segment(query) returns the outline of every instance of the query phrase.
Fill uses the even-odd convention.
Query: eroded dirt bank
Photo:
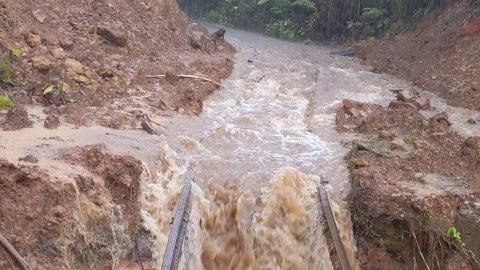
[[[417,24],[413,30],[403,31],[401,24],[397,24],[382,38],[378,40],[372,39],[362,43],[357,56],[361,58],[377,72],[391,74],[412,82],[423,89],[437,94],[447,100],[450,105],[476,110],[480,110],[480,19],[478,15],[478,3],[475,7],[474,1],[456,1],[449,7],[444,10],[435,11]]]
[[[0,95],[12,99],[15,107],[0,107],[0,232],[19,250],[33,269],[137,269],[141,258],[144,269],[150,269],[152,256],[150,235],[143,230],[140,214],[140,182],[145,173],[141,160],[147,163],[157,158],[152,146],[160,143],[155,139],[143,138],[139,127],[146,114],[151,116],[183,114],[187,116],[197,115],[202,111],[203,101],[219,87],[214,84],[202,80],[182,79],[170,75],[165,79],[150,79],[145,75],[182,74],[202,76],[219,82],[232,71],[234,47],[225,42],[215,42],[206,29],[188,20],[172,0],[136,1],[24,1],[0,0]],[[8,269],[16,263],[8,256],[0,255],[0,269]],[[111,129],[125,129],[117,134]]]
[[[62,168],[72,173],[60,175],[53,175],[36,164],[33,157],[24,159],[18,164],[13,164],[3,159],[0,160],[0,210],[1,218],[0,229],[2,233],[27,259],[32,269],[109,269],[113,267],[117,269],[129,259],[133,259],[133,239],[141,232],[141,225],[139,197],[140,179],[143,170],[141,162],[131,157],[112,155],[101,145],[96,146],[68,149],[59,152],[57,158],[67,164]],[[3,255],[0,261],[1,269],[8,269],[10,264]]]
[[[478,269],[479,265],[475,258],[480,256],[480,225],[478,221],[480,200],[479,156],[480,150],[480,137],[464,138],[450,128],[451,123],[447,114],[441,113],[427,119],[419,109],[426,111],[430,109],[429,100],[420,98],[416,92],[402,91],[387,107],[348,100],[344,100],[343,105],[337,112],[337,129],[341,132],[350,132],[361,134],[363,138],[352,145],[352,150],[346,159],[349,165],[352,181],[352,191],[349,199],[354,230],[358,244],[360,260],[364,269]],[[457,238],[453,236],[453,227],[462,235]]]

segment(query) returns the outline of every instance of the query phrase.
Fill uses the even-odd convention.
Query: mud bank
[[[352,149],[346,158],[351,175],[352,189],[349,200],[354,231],[357,240],[361,264],[364,269],[478,269],[479,265],[475,258],[479,258],[480,229],[478,220],[480,197],[479,137],[463,138],[450,128],[451,124],[447,114],[441,113],[427,119],[418,108],[429,110],[428,100],[420,98],[414,93],[402,92],[398,93],[398,100],[393,101],[386,107],[346,100],[337,112],[337,129],[341,132],[358,133],[364,138],[350,145]],[[461,235],[455,237],[453,227]]]

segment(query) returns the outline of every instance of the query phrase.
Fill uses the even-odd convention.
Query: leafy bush
[[[390,21],[387,17],[387,12],[385,9],[371,8],[365,8],[360,18],[364,25],[366,27],[364,31],[370,36],[377,36],[384,32],[389,25]]]
[[[275,37],[288,40],[292,40],[299,39],[300,37],[298,28],[291,20],[287,19],[288,20],[279,21],[269,24],[266,25],[266,32],[271,35]]]

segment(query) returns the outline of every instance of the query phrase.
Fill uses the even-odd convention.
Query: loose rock
[[[362,110],[359,111],[360,116],[364,117],[364,118],[368,116],[368,113]]]
[[[51,53],[55,58],[60,59],[64,58],[65,57],[65,53],[63,49],[61,48],[56,48],[52,50]]]
[[[60,120],[58,116],[51,114],[52,115],[48,115],[44,122],[44,127],[48,129],[54,129],[58,128],[60,124]]]
[[[430,99],[424,98],[417,98],[413,100],[415,101],[414,102],[417,107],[422,110],[426,110],[430,108],[431,106],[431,104]]]
[[[66,36],[59,38],[60,46],[64,49],[71,49],[73,46],[73,41],[70,37]]]
[[[351,114],[355,117],[359,117],[360,115],[360,114],[359,110],[355,108],[351,108],[350,110]]]
[[[475,120],[470,118],[470,119],[467,120],[467,123],[474,125],[476,124],[476,121]]]
[[[43,24],[46,19],[46,14],[41,10],[34,10],[32,13],[33,17],[38,21]]]
[[[403,139],[399,138],[395,138],[391,143],[391,149],[398,150],[406,151],[405,150],[407,149],[407,145]]]
[[[360,158],[352,160],[353,164],[358,168],[359,167],[363,167],[368,166],[369,162],[364,158]]]
[[[27,155],[27,156],[19,158],[18,160],[19,162],[21,161],[29,163],[37,163],[39,161],[38,158],[32,155]]]
[[[448,126],[451,126],[452,124],[448,117],[447,113],[443,112],[438,114],[437,114],[430,118],[429,121],[432,122],[444,122],[448,124]]]
[[[32,58],[32,67],[42,72],[48,71],[51,67],[51,61],[47,58],[43,56],[37,56]]]
[[[347,110],[349,110],[353,108],[359,109],[363,107],[363,103],[356,101],[355,101],[348,99],[344,99],[343,102],[343,107]]]
[[[122,30],[120,25],[110,25],[106,24],[104,25],[99,25],[97,28],[97,34],[101,36],[115,45],[122,47],[126,46],[128,42],[128,33]]]
[[[411,109],[417,111],[418,111],[418,108],[414,105],[410,103],[406,102],[398,101],[392,101],[389,105],[388,107],[394,109],[406,108]]]
[[[38,46],[42,44],[42,40],[41,36],[31,33],[26,37],[26,41],[29,46],[33,48],[34,47]]]
[[[29,119],[28,113],[24,107],[18,106],[12,109],[11,109],[7,112],[7,116],[6,118],[7,122],[5,130],[16,130],[24,128],[31,127],[32,123]]]

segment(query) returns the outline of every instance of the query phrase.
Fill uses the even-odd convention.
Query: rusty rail
[[[191,198],[192,178],[189,176],[187,176],[178,201],[176,207],[175,214],[166,248],[162,265],[161,270],[177,270],[181,257],[182,253],[182,248],[187,226],[190,215],[191,209]]]
[[[351,266],[348,259],[344,246],[341,240],[336,222],[332,210],[328,193],[324,187],[318,187],[318,191],[320,195],[321,204],[323,209],[324,214],[326,219],[330,234],[332,238],[341,266],[343,270],[352,270]]]

